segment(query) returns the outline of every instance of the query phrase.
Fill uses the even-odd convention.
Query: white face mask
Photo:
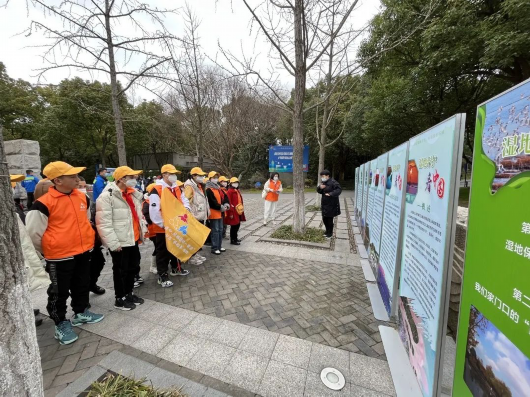
[[[226,187],[227,186],[227,182],[221,182],[221,184],[219,184],[223,187]]]
[[[204,176],[197,176],[196,179],[197,182],[202,183],[204,182]]]
[[[82,193],[86,194],[86,188],[79,188],[78,191],[82,192]]]
[[[215,184],[217,184],[219,180],[217,179],[219,178],[213,178],[215,179],[210,179],[211,182]]]
[[[137,182],[137,180],[135,179],[130,179],[126,181],[125,185],[128,187],[132,188],[136,186]]]
[[[326,182],[329,178],[327,177],[322,177],[321,180],[322,182]]]
[[[233,183],[232,186],[233,187],[237,189],[239,185],[239,183]]]
[[[176,183],[177,179],[178,179],[177,175],[173,174],[170,174],[168,177],[168,181],[172,184]]]
[[[276,176],[272,179],[275,181],[278,181],[279,180],[278,176]]]

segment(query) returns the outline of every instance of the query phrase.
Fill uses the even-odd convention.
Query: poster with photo
[[[396,313],[396,300],[399,275],[399,271],[401,264],[400,260],[402,236],[400,232],[402,226],[407,169],[408,141],[389,152],[388,157],[388,162],[386,174],[385,195],[385,204],[383,214],[379,260],[377,264],[376,278],[378,287],[386,310],[389,316],[394,316]]]
[[[407,169],[406,198],[404,216],[398,315],[399,333],[424,396],[432,396],[437,395],[440,361],[446,320],[445,311],[448,295],[447,287],[452,264],[452,251],[456,212],[455,197],[458,193],[461,158],[463,139],[464,115],[456,115],[410,140]]]
[[[370,162],[369,171],[368,182],[368,186],[367,201],[368,199],[365,227],[364,242],[367,252],[369,251],[369,247],[371,232],[371,228],[373,212],[374,204],[375,191],[376,189],[375,182],[377,174],[377,160],[375,159]]]
[[[359,194],[359,167],[355,168],[355,197],[354,195],[355,200],[354,207],[354,214],[356,221],[358,216],[359,200],[358,202]]]
[[[453,394],[466,397],[482,395],[489,396],[530,396],[530,170],[530,79],[481,105],[477,108],[473,162],[465,261],[458,329],[457,350],[453,389]]]
[[[366,162],[363,167],[363,179],[362,184],[363,188],[362,195],[362,213],[361,217],[362,231],[363,238],[366,232],[367,205],[368,205],[368,184],[369,174],[370,162]]]
[[[388,152],[377,158],[376,165],[376,171],[373,179],[374,187],[374,192],[373,207],[371,219],[372,221],[371,228],[369,252],[369,259],[374,271],[379,260],[381,236],[381,231],[386,194],[386,172],[388,156]]]

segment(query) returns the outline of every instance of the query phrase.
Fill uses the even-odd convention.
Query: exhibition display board
[[[398,310],[398,323],[399,333],[423,395],[428,396],[439,395],[440,367],[446,331],[449,278],[452,267],[452,254],[454,238],[465,115],[458,114],[433,127],[410,140],[407,169],[406,197],[405,201]]]
[[[375,181],[377,170],[377,160],[372,160],[369,164],[368,188],[367,195],[367,199],[368,201],[367,206],[367,210],[365,226],[365,233],[364,237],[365,247],[368,252],[369,248],[372,220],[373,213],[375,192],[376,188],[375,185]]]
[[[466,251],[458,329],[457,350],[453,390],[453,396],[530,396],[530,147],[530,79],[479,106],[477,111]]]
[[[361,203],[362,203],[361,220],[361,225],[362,229],[361,231],[364,239],[367,213],[368,195],[367,197],[368,190],[368,186],[369,172],[370,162],[363,164],[362,170],[363,178],[362,185],[363,187]]]
[[[355,170],[355,193],[354,200],[355,198],[354,208],[354,212],[355,220],[357,221],[358,216],[359,204],[359,168],[358,166]]]
[[[377,283],[386,311],[390,317],[394,317],[396,313],[397,303],[396,299],[401,263],[401,253],[402,233],[401,235],[402,225],[407,171],[408,147],[408,141],[389,152],[387,170],[385,174],[385,181],[384,192],[385,196],[380,248],[379,253],[376,272],[376,277]]]
[[[370,255],[370,259],[374,267],[378,260],[380,250],[381,234],[381,229],[383,217],[383,213],[385,202],[386,171],[388,154],[384,154],[379,156],[376,162],[376,169],[375,174],[373,177],[373,185],[374,193],[373,206],[371,218],[371,224],[370,245],[369,249]]]

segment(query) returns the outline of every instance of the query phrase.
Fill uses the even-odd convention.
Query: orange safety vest
[[[68,195],[62,193],[51,187],[48,193],[39,198],[37,201],[43,204],[48,210],[48,222],[46,230],[42,237],[42,249],[45,258],[50,260],[55,259],[61,259],[80,254],[90,250],[94,247],[95,237],[95,233],[91,225],[87,216],[87,198],[85,194],[75,189]]]
[[[278,199],[279,195],[277,193],[273,192],[268,192],[265,199],[268,201],[274,202],[278,201]],[[274,180],[269,180],[269,188],[274,190],[277,191],[281,186],[281,181],[279,180],[276,182],[272,181]]]
[[[165,230],[154,223],[153,224],[149,226],[152,226],[150,233],[151,232],[155,234],[165,233]],[[175,187],[172,192],[175,197],[180,201],[182,202],[181,195],[181,191],[179,187]],[[161,185],[155,185],[154,188],[157,192],[161,200],[162,196],[163,186]],[[166,188],[169,189],[171,192],[171,188]],[[161,210],[162,212],[162,207]]]
[[[221,219],[222,217],[222,213],[220,210],[216,210],[210,207],[210,214],[209,219]],[[220,189],[214,189],[210,188],[208,189],[212,190],[217,201],[221,206],[222,203],[221,193]]]

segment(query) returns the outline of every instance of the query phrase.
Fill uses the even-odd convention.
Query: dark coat
[[[339,197],[342,191],[340,184],[335,180],[333,178],[329,178],[326,182],[320,182],[317,188],[317,192],[322,195],[321,205],[322,215],[324,217],[333,217],[337,216],[341,214],[340,207],[340,202]],[[324,189],[319,186],[322,184],[326,185]],[[325,195],[329,192],[329,196]]]
[[[225,214],[224,219],[224,225],[236,225],[241,222],[246,221],[246,218],[244,212],[240,216],[235,209],[238,202],[238,195],[241,196],[241,202],[243,205],[243,199],[241,194],[239,190],[234,188],[230,188],[227,192],[228,197],[230,204],[230,209],[223,214]]]

